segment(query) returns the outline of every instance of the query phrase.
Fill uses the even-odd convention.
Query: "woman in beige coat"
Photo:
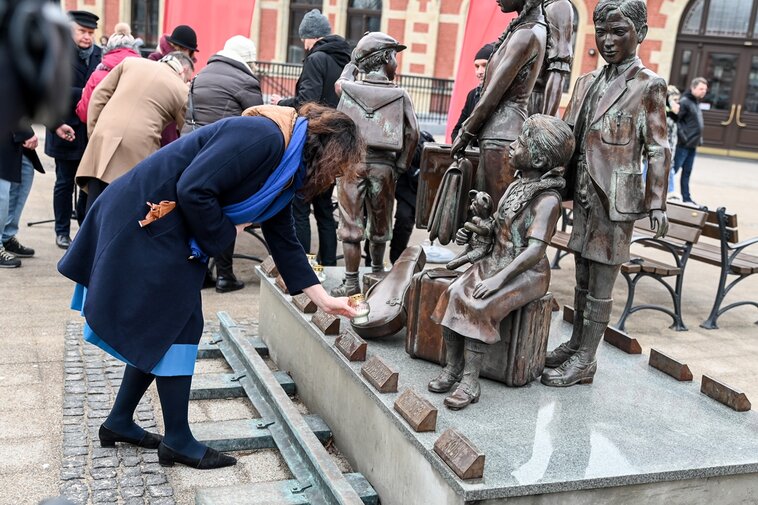
[[[76,175],[76,183],[88,193],[88,208],[105,188],[117,178],[126,173],[160,147],[161,132],[170,122],[175,121],[181,130],[184,120],[188,91],[187,83],[193,71],[192,61],[182,53],[171,53],[158,62],[137,58],[126,59],[111,71],[94,91],[88,109],[87,122],[89,142]]]

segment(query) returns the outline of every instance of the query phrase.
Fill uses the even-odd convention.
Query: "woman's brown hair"
[[[365,147],[357,126],[347,115],[334,109],[313,103],[306,103],[299,110],[299,115],[308,119],[308,131],[303,153],[303,158],[307,168],[306,180],[299,192],[306,201],[310,201],[317,195],[325,191],[339,177],[354,178],[355,168],[363,159]]]

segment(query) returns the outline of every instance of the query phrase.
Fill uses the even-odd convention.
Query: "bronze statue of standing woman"
[[[478,139],[480,150],[480,160],[475,183],[476,188],[490,194],[493,202],[498,202],[514,177],[514,170],[507,148],[518,136],[527,117],[528,102],[544,60],[547,40],[547,29],[542,8],[542,0],[497,0],[503,13],[518,13],[495,45],[495,49],[488,62],[480,99],[470,116],[463,124],[459,134],[452,146],[453,156],[461,154],[474,138]]]

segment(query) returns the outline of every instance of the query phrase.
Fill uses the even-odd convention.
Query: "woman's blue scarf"
[[[306,172],[302,159],[304,146],[306,141],[308,121],[300,116],[296,121],[291,139],[280,163],[260,190],[245,200],[241,202],[224,207],[223,212],[235,225],[246,223],[261,223],[272,217],[282,210],[293,198],[296,192],[303,184]],[[208,257],[201,249],[193,237],[190,241],[190,247],[194,258],[206,262]]]

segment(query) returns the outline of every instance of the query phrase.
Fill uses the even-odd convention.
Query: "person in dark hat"
[[[149,55],[148,58],[155,61],[159,60],[171,52],[178,51],[185,53],[196,62],[194,55],[195,52],[199,52],[196,33],[193,28],[187,25],[178,25],[170,35],[164,35],[161,39],[157,50]]]
[[[483,46],[476,54],[474,60],[474,67],[476,76],[479,84],[469,92],[459,118],[452,132],[452,139],[456,138],[464,121],[468,118],[479,100],[481,92],[481,85],[484,78],[487,62],[492,53],[494,48],[493,44],[489,43]]]
[[[158,50],[150,54],[148,58],[154,61],[159,61],[165,56],[172,52],[177,51],[184,53],[196,64],[197,60],[194,55],[198,51],[197,36],[193,28],[187,25],[178,25],[170,35],[163,35],[160,40]],[[161,148],[180,138],[179,137],[179,129],[176,122],[171,122],[165,128],[161,136]]]
[[[55,159],[56,175],[53,198],[53,205],[55,221],[56,245],[63,249],[67,249],[71,243],[70,232],[70,222],[73,208],[72,195],[75,190],[74,179],[79,164],[87,145],[87,127],[78,117],[75,112],[75,107],[90,76],[101,62],[102,56],[102,49],[94,43],[94,34],[99,18],[90,11],[68,11],[72,29],[72,36],[76,52],[73,61],[73,75],[69,109],[65,122],[48,130],[45,141],[45,154]],[[86,201],[81,193],[77,208],[77,218],[82,219]]]
[[[350,61],[351,47],[343,37],[332,33],[332,28],[327,18],[317,8],[306,13],[299,27],[299,36],[306,52],[301,74],[296,84],[294,97],[284,98],[274,94],[270,99],[272,104],[297,108],[308,102],[314,102],[336,108],[339,102],[334,86],[343,69]],[[312,252],[310,216],[312,206],[318,230],[318,256],[320,264],[334,267],[337,263],[337,245],[336,226],[333,214],[332,199],[334,185],[308,203],[298,200],[293,201],[293,211],[298,240],[307,252]]]

